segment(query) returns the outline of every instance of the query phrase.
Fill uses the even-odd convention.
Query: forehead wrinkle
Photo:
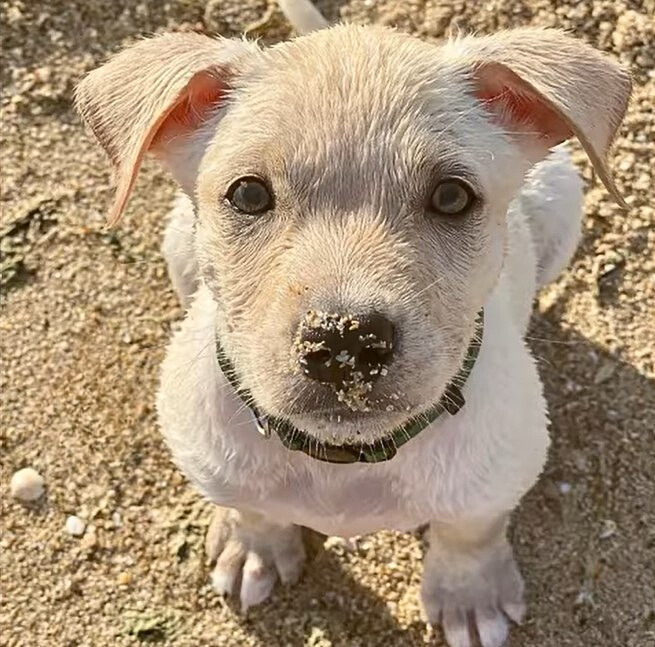
[[[261,167],[280,172],[296,192],[318,194],[323,188],[329,192],[349,194],[377,191],[377,203],[386,203],[391,189],[397,193],[399,183],[425,182],[425,169],[454,164],[468,158],[482,157],[489,146],[471,136],[485,131],[477,127],[485,118],[472,107],[465,80],[454,79],[439,66],[439,49],[429,44],[428,49],[389,31],[371,37],[368,31],[353,30],[352,26],[346,30],[332,29],[331,38],[313,36],[300,38],[263,51],[254,66],[236,82],[232,96],[236,124],[232,128],[240,137],[234,148],[241,159],[254,158]]]

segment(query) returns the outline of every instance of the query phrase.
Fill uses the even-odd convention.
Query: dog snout
[[[356,377],[371,382],[385,374],[393,357],[396,331],[394,325],[387,317],[375,312],[353,315],[328,314],[310,310],[301,323],[298,338],[298,348],[299,362],[304,374],[311,379],[336,386],[348,384]]]

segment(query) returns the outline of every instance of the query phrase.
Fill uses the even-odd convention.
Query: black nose
[[[395,331],[392,322],[378,313],[355,315],[326,314],[310,310],[301,324],[298,346],[300,364],[305,375],[317,381],[338,385],[346,383],[359,373],[361,378],[371,381],[387,372],[387,367],[393,356]]]

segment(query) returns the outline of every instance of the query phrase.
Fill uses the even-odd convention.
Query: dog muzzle
[[[484,323],[484,311],[480,310],[476,319],[476,327],[475,332],[469,343],[466,356],[459,370],[447,385],[438,401],[426,410],[412,417],[406,422],[390,431],[387,435],[370,443],[338,444],[325,443],[317,440],[306,432],[296,427],[287,419],[263,414],[258,408],[249,390],[242,387],[237,379],[233,363],[226,355],[217,337],[216,341],[216,354],[219,365],[225,377],[253,414],[259,431],[265,437],[269,439],[274,432],[286,448],[292,451],[300,451],[317,460],[332,463],[377,463],[390,460],[396,455],[398,448],[409,442],[430,425],[442,417],[456,415],[466,403],[461,390],[467,381],[476,362],[482,342]]]

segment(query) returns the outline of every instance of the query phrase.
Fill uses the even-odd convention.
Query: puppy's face
[[[77,99],[84,114],[118,166],[119,186],[115,214],[122,208],[143,152],[152,147],[197,204],[196,251],[202,276],[219,305],[218,336],[240,379],[264,413],[284,417],[319,439],[335,442],[374,440],[435,403],[459,368],[473,334],[475,318],[502,269],[508,204],[522,183],[526,170],[555,144],[577,133],[609,188],[613,188],[601,160],[618,125],[629,91],[629,81],[619,69],[586,47],[557,34],[532,30],[526,36],[463,40],[441,49],[385,30],[341,26],[262,51],[244,44],[203,42],[200,55],[197,41],[169,40],[178,52],[176,74],[166,64],[153,98],[133,100],[143,114],[131,122],[129,106],[116,106],[116,94],[103,104],[92,94],[108,84],[107,74],[85,80]],[[604,74],[611,111],[597,111],[589,129],[577,124],[594,102],[582,93],[591,62]],[[107,66],[118,87],[124,82],[128,50]],[[142,56],[152,44],[142,44],[133,69],[147,68]],[[523,42],[545,37],[536,54]],[[221,57],[226,59],[206,73],[208,62]]]
[[[434,48],[401,37],[363,38],[344,31],[338,39],[326,32],[267,51],[239,79],[226,110],[217,120],[212,141],[201,164],[197,181],[197,251],[203,277],[220,306],[219,336],[242,381],[263,411],[290,419],[296,425],[321,438],[371,440],[433,404],[458,369],[469,344],[476,315],[502,267],[506,209],[529,164],[500,130],[490,125],[464,79],[436,61]],[[388,348],[372,348],[356,343],[370,333],[366,323],[372,317],[382,320]],[[319,325],[345,319],[346,335],[325,333]],[[315,362],[324,363],[325,370],[311,371]]]

